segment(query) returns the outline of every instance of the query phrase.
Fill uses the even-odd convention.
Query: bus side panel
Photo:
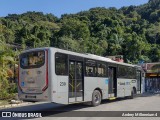
[[[125,89],[124,91],[125,85],[125,79],[123,79],[117,78],[117,97],[124,97],[125,92],[124,94]]]
[[[85,77],[84,80],[84,101],[92,101],[92,95],[93,91],[97,88],[101,89],[102,93],[102,99],[104,99],[108,98],[108,78],[93,77]]]
[[[132,87],[131,84],[132,79],[125,79],[125,96],[131,96]]]
[[[136,86],[136,82],[135,84],[136,79],[128,79],[118,78],[117,81],[117,97],[120,97],[131,96],[131,92],[134,86],[135,88]]]
[[[48,85],[48,94],[50,102],[52,102],[52,96],[53,92],[52,91],[53,87],[52,84],[53,84],[52,77],[53,79],[52,73],[53,69],[52,65],[54,62],[52,59],[52,51],[50,48],[48,51],[48,80],[49,78]]]
[[[68,104],[68,76],[59,76],[55,77],[57,78],[57,96],[56,101],[57,99],[56,103],[62,103],[60,104],[64,103],[62,104]]]
[[[50,85],[49,83],[50,88],[50,92],[51,100],[52,102],[56,102],[57,100],[56,101],[57,95],[57,79],[55,75],[55,57],[54,53],[55,55],[54,49],[51,49],[50,51],[49,58],[50,62],[49,65],[50,71],[49,69],[50,81]]]
[[[56,75],[55,70],[55,53],[58,52],[54,50],[56,49],[52,49],[51,54],[51,65],[50,63],[51,69],[51,74],[50,72],[51,76],[51,82],[52,80],[51,85],[51,98],[52,102],[63,104],[68,104],[68,76],[62,76]]]

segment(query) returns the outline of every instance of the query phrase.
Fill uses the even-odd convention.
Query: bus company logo
[[[24,87],[25,86],[25,82],[21,82],[21,86]]]
[[[107,78],[105,81],[105,84],[109,85],[108,84],[109,80]]]
[[[132,80],[132,83],[136,83],[136,80]]]
[[[131,83],[130,82],[126,82],[126,85],[131,85]]]
[[[119,85],[125,85],[125,82],[118,82]]]
[[[2,112],[2,117],[11,117],[11,112]]]

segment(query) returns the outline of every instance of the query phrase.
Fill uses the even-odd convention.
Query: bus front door
[[[108,90],[109,98],[112,98],[117,96],[117,82],[116,71],[116,67],[109,67],[109,72],[108,70],[109,74],[109,77],[108,75],[109,79],[109,87],[108,85],[109,89]]]
[[[70,60],[69,63],[69,103],[74,102],[78,102],[83,101],[83,79],[84,81],[83,76],[83,62],[81,61]]]
[[[141,83],[142,79],[141,76],[142,78],[141,71],[138,70],[137,73],[137,93],[140,94],[141,92]]]

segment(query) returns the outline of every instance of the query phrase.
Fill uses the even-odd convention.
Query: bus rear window
[[[45,62],[45,52],[43,51],[35,51],[33,52],[29,52],[25,53],[20,56],[20,66],[23,68],[34,68],[41,67]]]

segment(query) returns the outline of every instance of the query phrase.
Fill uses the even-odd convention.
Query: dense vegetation
[[[0,18],[0,40],[5,44],[12,44],[14,43],[22,45],[22,49],[40,47],[52,46],[60,48],[74,51],[79,52],[91,53],[103,56],[118,55],[124,55],[125,62],[134,63],[138,63],[141,59],[145,62],[155,62],[160,60],[160,0],[150,0],[147,4],[136,6],[123,7],[119,9],[112,7],[107,9],[102,7],[93,8],[87,11],[83,11],[76,14],[65,14],[58,18],[51,14],[45,14],[45,15],[41,12],[28,12],[20,15],[14,14],[9,14],[8,16]],[[0,49],[0,52],[4,53],[4,49]],[[1,90],[1,83],[0,88]],[[1,79],[1,73],[0,76]]]
[[[140,60],[144,60],[146,62],[154,61],[158,61],[160,57],[160,8],[160,0],[150,0],[148,3],[140,6],[136,6],[122,7],[121,9],[111,8],[93,8],[88,11],[83,11],[76,14],[64,14],[60,19],[51,14],[44,14],[40,12],[28,12],[20,15],[14,14],[10,14],[4,18],[0,18],[0,23],[1,39],[7,43],[17,43],[22,44],[23,48],[30,47],[35,47],[52,46],[79,52],[85,52],[92,53],[104,56],[109,55],[118,55],[120,54],[124,56],[126,62],[132,62],[136,63]]]
[[[12,70],[11,70],[14,66],[16,63],[15,57],[19,54],[18,53],[13,51],[11,48],[6,45],[6,43],[0,40],[0,46],[1,44],[0,49],[0,100],[3,99],[8,99],[14,97],[14,93],[18,92],[17,91],[16,83],[14,82],[13,81],[14,75]]]

